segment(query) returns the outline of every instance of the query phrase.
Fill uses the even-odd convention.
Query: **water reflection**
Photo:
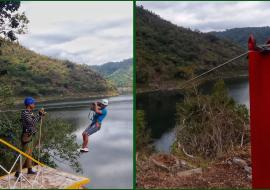
[[[137,105],[137,109],[141,109],[145,111],[145,114],[147,125],[151,130],[152,136],[152,138],[157,139],[161,138],[162,135],[166,132],[171,129],[175,126],[175,115],[176,109],[175,104],[183,99],[183,95],[178,92],[174,92],[170,91],[172,92],[158,92],[148,93],[137,95],[136,99]]]
[[[162,92],[158,93],[151,93],[141,94],[137,95],[137,108],[145,111],[147,127],[151,128],[152,134],[152,138],[156,139],[154,143],[156,149],[161,152],[169,152],[171,144],[174,142],[175,137],[174,133],[175,121],[175,117],[176,103],[183,101],[183,96],[178,92]],[[229,95],[237,102],[241,104],[245,104],[249,108],[249,85],[248,78],[238,78],[236,79],[226,79],[225,83],[229,91]],[[209,81],[200,87],[200,91],[207,94],[212,90],[215,81]]]

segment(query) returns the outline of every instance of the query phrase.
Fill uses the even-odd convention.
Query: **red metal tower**
[[[250,116],[251,138],[252,165],[252,188],[270,188],[270,109],[270,46],[266,45],[270,45],[269,41],[265,46],[260,47],[256,46],[256,43],[253,35],[251,35],[248,42],[249,54],[248,53],[249,63],[249,69],[250,103]]]

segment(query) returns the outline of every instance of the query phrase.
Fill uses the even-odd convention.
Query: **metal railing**
[[[19,154],[12,166],[9,170],[4,167],[5,166],[0,165],[0,168],[6,173],[8,177],[7,186],[10,190],[11,189],[17,188],[17,184],[19,183],[19,187],[20,189],[23,188],[23,183],[26,182],[32,187],[30,188],[35,188],[39,187],[40,188],[44,188],[43,184],[43,172],[46,165],[45,165],[32,157],[14,146],[2,139],[0,139],[0,143],[6,146],[19,153]],[[36,168],[37,170],[36,176],[35,174],[34,180],[31,180],[24,175],[22,171],[23,165],[22,160],[23,156],[31,160],[38,165],[37,166]],[[20,171],[20,173],[14,184],[11,184],[11,176],[14,168],[19,161]]]

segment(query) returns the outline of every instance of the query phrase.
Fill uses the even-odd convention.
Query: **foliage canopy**
[[[24,12],[19,12],[20,5],[20,1],[1,1],[0,4],[0,36],[4,37],[9,40],[13,41],[17,40],[17,34],[25,34],[27,30],[27,25],[29,22]]]

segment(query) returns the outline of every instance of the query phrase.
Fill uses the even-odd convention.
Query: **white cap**
[[[99,102],[102,104],[106,106],[108,106],[109,101],[107,100],[109,99],[103,99]]]

